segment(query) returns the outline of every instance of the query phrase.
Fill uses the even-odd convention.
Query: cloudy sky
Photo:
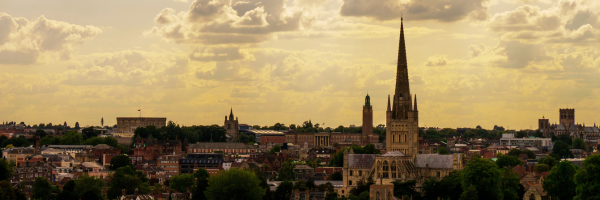
[[[116,117],[138,116],[138,108],[146,117],[166,117],[183,125],[204,124],[221,124],[232,106],[241,123],[265,125],[300,123],[308,119],[329,126],[360,124],[365,94],[369,93],[374,109],[375,125],[385,123],[385,111],[388,93],[393,95],[400,23],[400,15],[404,18],[411,90],[419,98],[420,126],[453,127],[473,127],[479,125],[491,129],[495,124],[514,129],[537,128],[537,119],[543,116],[557,123],[559,108],[571,107],[576,109],[576,121],[588,125],[600,120],[600,2],[591,0],[197,0],[132,0],[120,1],[38,0],[16,1],[0,0],[0,120],[36,123],[61,123],[89,125],[99,125],[102,116],[107,124],[116,124]]]

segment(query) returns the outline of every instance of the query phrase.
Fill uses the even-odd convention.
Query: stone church
[[[366,181],[371,178],[376,184],[371,186],[371,199],[390,199],[393,195],[393,189],[392,182],[397,181],[403,182],[409,180],[416,180],[418,189],[424,181],[433,178],[440,180],[451,172],[463,169],[462,154],[447,155],[431,154],[419,154],[418,147],[418,112],[416,94],[413,101],[410,91],[403,22],[401,26],[395,90],[392,100],[388,95],[388,101],[386,115],[386,153],[381,155],[367,154],[356,154],[351,150],[344,150],[343,179],[343,186],[336,191],[341,196],[347,197],[351,189],[357,186],[358,182],[362,180]]]
[[[233,109],[231,109],[229,117],[225,116],[224,127],[226,131],[226,135],[228,143],[229,142],[236,142],[237,138],[238,140],[239,130],[239,122],[237,117],[234,118],[234,116],[232,110]]]
[[[566,134],[574,138],[580,138],[586,140],[600,140],[600,131],[599,127],[595,124],[595,122],[593,126],[585,126],[585,124],[579,124],[575,123],[575,109],[569,108],[559,109],[559,123],[550,124],[549,119],[544,117],[538,120],[538,127],[545,137],[549,138],[555,136]]]

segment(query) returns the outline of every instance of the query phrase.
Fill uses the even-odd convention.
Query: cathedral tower
[[[236,117],[235,119],[231,109],[229,117],[225,116],[224,128],[226,129],[226,134],[232,138],[229,139],[228,137],[228,142],[236,142],[238,138],[239,129],[239,125],[238,120]]]
[[[413,103],[410,91],[404,34],[403,29],[403,21],[401,18],[401,26],[399,46],[395,92],[392,101],[392,105],[390,105],[390,98],[388,95],[388,105],[386,113],[386,151],[400,151],[406,155],[410,156],[418,154],[418,115],[416,97]]]
[[[367,95],[365,99],[365,103],[363,107],[363,111],[362,132],[362,143],[363,145],[371,143],[370,141],[370,137],[372,137],[373,133],[373,111],[372,107],[370,103],[370,97],[367,93]]]

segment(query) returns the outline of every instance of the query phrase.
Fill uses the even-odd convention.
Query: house
[[[314,174],[314,168],[311,167],[306,165],[296,165],[293,170],[295,174],[295,179],[298,180],[303,179],[307,179]]]
[[[539,184],[534,184],[526,190],[525,194],[523,196],[523,200],[550,200],[551,198],[543,188],[542,185],[542,184],[537,183]]]
[[[38,162],[29,162],[22,164],[22,165],[18,163],[16,167],[13,168],[13,175],[11,181],[13,183],[18,183],[24,181],[28,182],[32,182],[38,177],[43,177],[49,181],[53,181],[53,165],[49,163],[37,161]]]

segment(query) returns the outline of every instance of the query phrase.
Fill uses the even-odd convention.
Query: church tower
[[[373,137],[373,111],[372,107],[370,103],[370,97],[367,93],[367,95],[365,99],[365,103],[363,107],[363,111],[362,132],[362,144],[365,145],[371,143],[370,139]]]
[[[225,118],[224,127],[226,131],[226,135],[230,136],[231,138],[229,139],[228,137],[228,142],[236,142],[238,138],[239,129],[239,125],[238,120],[236,117],[235,119],[231,109],[229,117],[229,119],[226,115]]]
[[[413,103],[411,92],[410,92],[406,53],[404,32],[403,29],[403,20],[401,17],[401,26],[399,46],[395,92],[392,101],[392,105],[390,105],[390,98],[388,95],[388,104],[386,114],[386,151],[400,151],[406,155],[410,156],[418,154],[418,115],[416,97]]]

